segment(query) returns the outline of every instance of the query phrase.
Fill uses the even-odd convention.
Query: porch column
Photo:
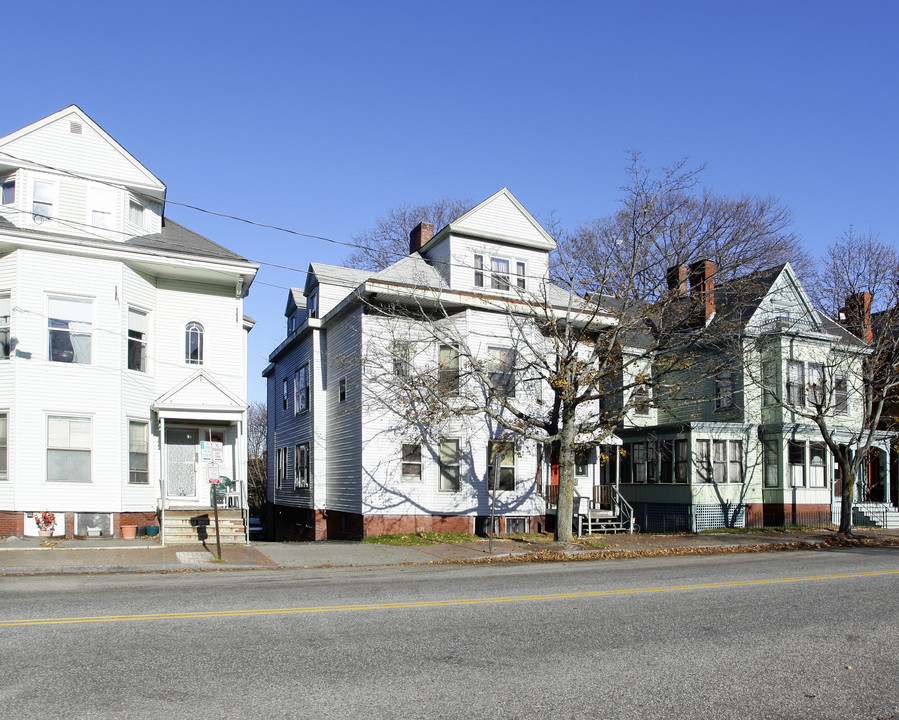
[[[165,437],[165,418],[161,416],[160,421],[160,490],[161,494],[160,501],[161,514],[160,523],[160,542],[164,547],[166,543],[165,528],[166,500],[167,494],[167,455]]]

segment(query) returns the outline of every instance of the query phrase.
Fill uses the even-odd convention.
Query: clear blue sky
[[[653,167],[686,157],[708,165],[704,183],[721,194],[775,194],[794,210],[796,230],[815,254],[847,228],[872,229],[893,243],[899,238],[899,49],[899,2],[878,2],[476,2],[300,2],[14,3],[3,10],[5,64],[0,136],[75,102],[168,185],[169,199],[347,242],[390,206],[451,196],[481,200],[506,185],[539,218],[555,211],[566,226],[611,212],[623,181],[624,150],[639,149]],[[348,249],[222,220],[171,205],[168,216],[255,261],[305,268],[312,261],[340,264]],[[250,338],[250,399],[264,399],[263,369],[268,354],[283,337],[286,287],[303,285],[305,275],[262,266],[245,309],[259,321]]]

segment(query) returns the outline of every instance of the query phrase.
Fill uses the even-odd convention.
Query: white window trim
[[[96,324],[95,297],[81,296],[64,293],[47,293],[45,297],[46,316],[45,329],[45,346],[47,362],[60,363],[67,365],[93,365],[94,349],[94,331]],[[86,363],[74,363],[74,355],[72,362],[51,359],[50,345],[51,341],[51,330],[65,331],[61,328],[50,328],[50,322],[52,318],[50,308],[51,299],[64,300],[69,300],[77,302],[87,302],[90,306],[90,330],[82,330],[79,334],[88,334],[90,341],[90,357]]]
[[[28,211],[28,215],[31,219],[31,223],[38,227],[55,227],[59,216],[59,182],[56,177],[38,174],[33,174],[29,184]],[[52,186],[52,207],[50,215],[46,216],[40,216],[34,212],[34,208],[36,183],[44,183]]]
[[[150,478],[150,461],[152,445],[152,434],[150,430],[150,418],[126,417],[127,448],[126,469],[126,485],[138,487],[147,487],[151,485]],[[145,425],[147,433],[147,469],[146,474],[148,480],[144,483],[132,482],[131,477],[131,448],[130,427],[132,423]]]
[[[99,187],[92,185],[87,187],[85,224],[91,233],[99,232],[108,234],[117,230],[117,213],[116,193],[113,188]],[[105,213],[109,216],[109,226],[104,228],[93,224],[93,214],[94,210]]]
[[[126,357],[124,367],[131,372],[139,372],[143,374],[148,374],[150,357],[149,350],[150,322],[150,311],[142,307],[129,304],[126,308]],[[134,338],[135,342],[141,343],[143,347],[143,352],[144,370],[135,370],[128,367],[130,352],[130,346],[132,338],[130,336],[130,311],[144,315],[145,324],[145,328],[142,339]]]
[[[423,461],[422,444],[419,442],[408,442],[400,444],[400,482],[411,484],[421,484],[424,478],[423,471]],[[405,447],[418,447],[418,460],[406,460]],[[406,465],[417,466],[418,470],[418,475],[408,475],[403,472]]]
[[[311,490],[313,485],[313,459],[312,452],[313,448],[311,442],[308,441],[299,443],[294,446],[294,490]],[[301,470],[305,470],[305,480],[301,483]],[[301,457],[305,457],[305,463],[300,462]]]
[[[95,423],[93,414],[75,414],[63,412],[45,412],[43,426],[43,482],[61,485],[86,485],[93,484],[93,479],[95,444]],[[69,450],[74,448],[51,448],[49,442],[49,424],[50,418],[61,418],[69,420],[89,420],[91,430],[91,445],[90,449],[78,448],[73,449],[84,451],[89,453],[90,462],[89,479],[85,481],[49,481],[49,462],[48,457],[50,449]]]
[[[462,444],[460,438],[440,438],[438,445],[438,492],[445,493],[457,493],[461,491],[462,487],[461,479],[462,477],[461,469],[462,461]],[[447,467],[455,467],[457,471],[456,478],[456,488],[442,488],[442,472],[444,465],[442,461],[442,444],[445,442],[456,442],[457,454],[456,463],[447,465]]]

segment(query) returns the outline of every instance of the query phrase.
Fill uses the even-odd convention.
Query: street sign
[[[219,484],[221,481],[220,474],[220,466],[217,464],[211,463],[207,465],[207,478],[210,484]]]

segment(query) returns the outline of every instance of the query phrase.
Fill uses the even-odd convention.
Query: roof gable
[[[207,409],[216,410],[245,410],[247,405],[221,385],[205,372],[201,370],[193,374],[161,396],[152,405],[159,413],[168,410],[186,409],[197,410]]]
[[[556,242],[539,223],[521,204],[507,188],[503,188],[449,224],[434,236],[421,250],[424,255],[428,246],[439,242],[449,234],[465,235],[549,251],[555,249]]]
[[[78,107],[72,105],[0,139],[0,166],[25,167],[52,172],[57,171],[124,185],[157,199],[164,199],[166,186]]]

